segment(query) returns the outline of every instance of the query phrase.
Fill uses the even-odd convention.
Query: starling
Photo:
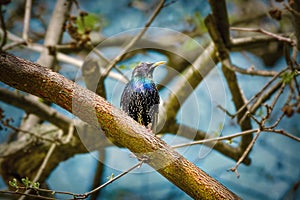
[[[152,63],[141,63],[136,66],[132,73],[131,79],[126,85],[121,97],[121,109],[127,113],[128,115],[139,123],[145,126],[150,129],[151,128],[154,134],[156,131],[157,120],[158,118],[159,104],[160,100],[158,91],[154,82],[152,78],[153,76],[153,72],[156,67],[165,63],[164,60],[160,62]]]

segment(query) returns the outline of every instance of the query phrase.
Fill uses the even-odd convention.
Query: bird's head
[[[140,77],[152,79],[154,69],[158,66],[167,63],[164,61],[159,61],[161,62],[150,63],[142,62],[137,65],[133,71],[132,75],[132,79],[134,77]]]

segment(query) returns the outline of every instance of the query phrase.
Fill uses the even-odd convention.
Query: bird
[[[160,98],[158,90],[153,80],[153,75],[154,69],[158,66],[165,64],[165,61],[161,61],[153,63],[142,62],[137,65],[134,69],[132,73],[131,79],[126,85],[121,96],[120,106],[123,111],[132,118],[139,123],[143,125],[154,133],[156,132],[156,128],[157,124],[159,108]]]

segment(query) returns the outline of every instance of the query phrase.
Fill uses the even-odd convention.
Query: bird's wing
[[[154,134],[156,133],[156,130],[158,121],[159,105],[160,101],[159,96],[159,94],[156,88],[155,89],[154,91],[153,89],[153,93],[152,97],[151,102],[153,105],[150,109],[149,114],[151,118],[151,128]]]
[[[157,112],[154,112],[152,115],[152,124],[151,128],[153,133],[156,134],[157,129],[158,117],[158,109],[157,107]],[[156,105],[155,106],[156,108]]]
[[[121,96],[120,106],[123,111],[125,111],[128,115],[129,111],[129,106],[131,95],[131,88],[129,84],[129,82],[125,87],[123,92]]]

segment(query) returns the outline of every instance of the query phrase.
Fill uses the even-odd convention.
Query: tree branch
[[[225,41],[221,39],[224,38],[223,33],[229,31],[229,25],[227,13],[225,3],[223,2],[224,6],[215,8],[218,4],[216,0],[212,0],[210,3],[213,13],[207,16],[205,20],[205,23],[208,29],[210,35],[216,46],[217,50],[219,54],[219,58],[222,63],[222,70],[227,81],[228,86],[231,93],[236,110],[239,110],[245,103],[241,90],[238,84],[235,72],[230,69],[232,65],[230,59],[228,50],[225,44]],[[248,145],[252,139],[252,135],[243,135],[239,146],[242,150],[246,149]],[[252,129],[251,122],[249,118],[247,118],[240,123],[241,129],[243,131]],[[245,113],[246,113],[247,109],[244,109],[237,117],[239,122]],[[219,16],[219,12],[224,14],[223,19]],[[219,11],[217,8],[218,8],[224,11]],[[225,30],[222,29],[227,29]]]
[[[25,11],[24,21],[24,25],[23,29],[22,38],[27,42],[29,38],[29,34],[28,36],[30,23],[31,12],[32,4],[32,0],[26,0]]]
[[[42,66],[2,52],[0,55],[0,80],[5,83],[23,91],[31,93],[44,99],[55,103],[76,115],[83,120],[94,126],[102,129],[107,137],[127,148],[139,158],[147,158],[146,163],[155,169],[166,178],[187,193],[187,194],[196,199],[207,199],[211,198],[216,199],[238,199],[238,197],[226,188],[187,160],[175,151],[164,142],[156,137],[143,126],[139,124],[122,111],[115,108],[101,97],[54,72]]]
[[[13,92],[3,88],[0,88],[0,100],[9,104],[17,107],[22,109],[27,113],[31,113],[36,115],[40,118],[46,121],[48,121],[60,128],[66,132],[68,131],[70,123],[73,123],[70,119],[56,111],[56,110],[50,107],[49,106],[38,101],[34,101],[26,96],[19,93]]]

